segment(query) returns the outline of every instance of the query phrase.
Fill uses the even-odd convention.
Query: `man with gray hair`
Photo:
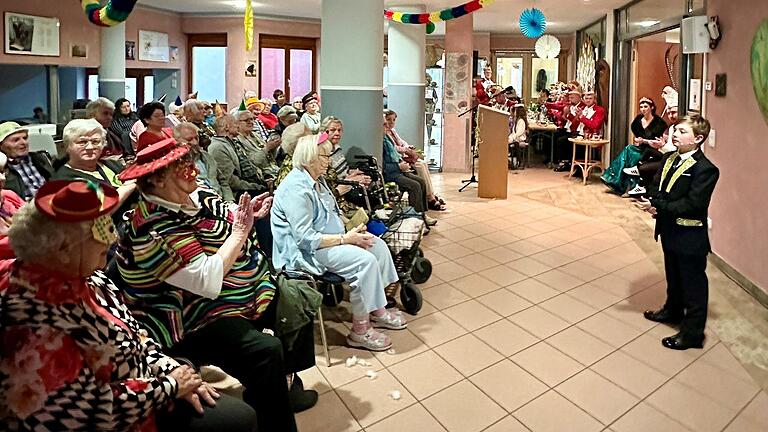
[[[100,97],[86,104],[86,117],[96,120],[107,132],[107,136],[106,145],[102,153],[102,158],[117,160],[123,159],[125,163],[131,160],[135,157],[135,152],[128,133],[124,133],[122,137],[110,129],[115,109],[114,103],[105,97]]]
[[[27,201],[33,198],[38,189],[50,178],[53,173],[50,157],[45,151],[29,152],[28,131],[15,122],[0,123],[0,150],[7,156],[8,160],[5,188],[13,191],[22,198]]]
[[[218,172],[218,167],[214,158],[208,153],[207,149],[202,147],[199,142],[199,129],[193,124],[189,122],[182,122],[174,127],[173,132],[173,137],[180,145],[187,145],[190,149],[189,153],[192,157],[199,171],[197,178],[198,182],[215,191],[218,195],[222,196],[222,188],[217,178]]]

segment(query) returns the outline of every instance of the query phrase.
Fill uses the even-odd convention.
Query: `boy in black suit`
[[[706,119],[698,115],[691,115],[681,119],[675,127],[672,140],[678,150],[665,155],[649,192],[650,200],[643,198],[639,200],[637,206],[653,215],[656,219],[655,238],[660,236],[664,255],[667,286],[667,299],[665,305],[657,311],[646,311],[643,316],[652,321],[680,325],[680,332],[661,341],[664,347],[679,350],[703,347],[705,325],[707,316],[708,282],[706,274],[707,254],[711,251],[709,242],[707,217],[710,200],[719,176],[718,168],[707,159],[700,148],[709,135],[710,125]]]

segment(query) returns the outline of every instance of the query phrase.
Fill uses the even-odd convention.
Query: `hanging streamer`
[[[536,8],[531,8],[523,11],[520,17],[519,23],[520,25],[520,29],[523,35],[530,38],[537,38],[543,35],[546,29],[546,19],[542,11]]]
[[[100,0],[81,0],[81,5],[87,16],[90,22],[96,25],[104,27],[109,27],[114,26],[126,20],[132,11],[138,0],[110,0],[102,8]]]
[[[244,30],[246,47],[246,51],[250,51],[253,47],[254,31],[254,21],[252,4],[251,0],[245,0],[246,4],[245,6],[244,23]]]
[[[473,0],[459,6],[429,13],[414,14],[385,10],[384,15],[385,19],[406,24],[415,24],[428,25],[432,23],[454,19],[474,12],[493,3],[496,0]]]

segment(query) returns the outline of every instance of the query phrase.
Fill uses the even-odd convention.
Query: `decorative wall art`
[[[138,59],[142,61],[169,62],[169,55],[168,34],[158,32],[139,30],[139,46]]]
[[[768,18],[759,25],[754,37],[751,52],[751,73],[753,86],[756,98],[765,120],[768,124]]]
[[[58,18],[53,18],[34,16],[9,12],[5,12],[4,16],[5,30],[5,54],[55,56],[60,56],[59,28],[60,24]]]
[[[136,60],[136,42],[134,41],[126,41],[125,44],[125,59],[128,60]]]
[[[469,103],[470,95],[470,83],[467,81],[470,80],[472,57],[466,53],[447,53],[446,58],[444,100],[444,107],[445,113],[458,113],[467,108]]]

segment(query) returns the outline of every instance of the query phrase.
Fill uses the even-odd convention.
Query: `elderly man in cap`
[[[277,115],[279,122],[275,128],[275,132],[281,135],[284,130],[289,126],[298,122],[299,118],[298,114],[295,108],[289,105],[284,105],[278,110]]]
[[[28,131],[15,122],[0,123],[0,150],[8,157],[8,170],[6,177],[5,188],[13,191],[22,198],[27,201],[33,198],[38,189],[50,178],[54,171],[51,162],[50,155],[43,151],[35,152],[29,152]]]

